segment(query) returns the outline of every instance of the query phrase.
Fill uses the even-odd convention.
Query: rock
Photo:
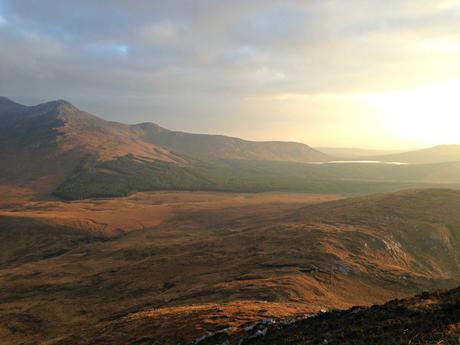
[[[194,340],[192,343],[194,345],[198,344],[203,341],[209,337],[209,335],[204,335]]]
[[[246,332],[248,332],[253,330],[256,326],[256,324],[252,324],[250,325],[246,326],[242,329]]]
[[[268,328],[264,328],[263,330],[258,330],[253,337],[255,338],[259,337],[263,337],[264,336],[267,334]]]

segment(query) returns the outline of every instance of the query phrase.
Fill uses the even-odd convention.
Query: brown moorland
[[[370,344],[381,345],[456,345],[460,343],[460,287],[449,291],[425,292],[412,298],[393,300],[383,305],[375,305],[371,307],[354,307],[345,311],[334,311],[298,320],[288,324],[284,323],[280,320],[269,320],[270,322],[257,324],[253,329],[230,335],[220,333],[204,340],[199,344],[206,345],[218,343],[248,345],[317,345],[321,344],[344,345],[366,345]]]
[[[90,344],[170,344],[187,343],[206,334],[229,328],[229,332],[254,321],[271,318],[300,316],[334,308],[346,309],[355,305],[369,305],[412,295],[423,290],[460,285],[458,254],[460,245],[459,227],[460,192],[447,190],[420,190],[341,200],[337,197],[300,194],[264,194],[186,193],[181,192],[139,193],[127,198],[62,202],[58,201],[34,202],[3,208],[0,215],[1,228],[0,289],[0,339],[5,343]]]

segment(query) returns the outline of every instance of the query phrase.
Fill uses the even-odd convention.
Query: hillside
[[[241,194],[172,192],[137,194],[127,198],[82,201],[65,203],[58,201],[32,203],[2,210],[0,214],[4,232],[1,243],[0,281],[2,300],[0,315],[0,337],[9,343],[54,342],[58,344],[114,344],[143,343],[159,345],[187,344],[200,337],[230,328],[218,334],[235,332],[258,321],[271,318],[287,318],[292,320],[324,310],[347,309],[357,305],[368,306],[397,298],[405,298],[425,290],[460,286],[460,216],[460,192],[449,190],[412,190],[396,193],[337,200],[332,197],[297,194]],[[22,241],[7,241],[19,237]]]
[[[195,191],[200,190],[238,192],[262,192],[273,191],[360,195],[418,187],[422,188],[439,186],[457,188],[460,184],[460,162],[455,161],[456,146],[443,147],[407,154],[415,162],[453,160],[449,162],[424,164],[413,164],[405,166],[378,164],[319,164],[332,158],[303,144],[284,142],[253,142],[222,136],[194,134],[171,131],[152,123],[129,125],[106,121],[78,109],[66,101],[55,101],[33,106],[20,105],[5,98],[0,98],[0,158],[4,163],[0,172],[0,192],[11,200],[25,198],[29,193],[42,197],[52,195],[71,200],[93,197],[107,197],[126,196],[139,191],[170,190]],[[397,156],[384,156],[381,160],[404,160],[405,154]]]
[[[355,307],[346,311],[335,311],[321,314],[287,324],[282,323],[286,320],[276,320],[263,324],[258,325],[250,331],[235,335],[226,340],[228,345],[238,344],[243,345],[318,345],[322,344],[341,345],[404,345],[408,344],[417,345],[459,344],[460,336],[460,287],[449,291],[427,292],[408,299],[393,300],[383,305],[375,305],[371,307]],[[199,342],[203,345],[214,344],[226,337],[222,334]]]
[[[62,100],[49,102],[35,106],[26,106],[18,104],[6,98],[0,98],[0,159],[5,162],[0,173],[0,185],[30,188],[38,193],[49,193],[69,178],[77,174],[94,171],[95,166],[129,156],[143,162],[160,162],[181,166],[192,160],[210,160],[220,158],[275,160],[298,161],[309,161],[324,160],[328,157],[302,144],[276,142],[258,143],[220,136],[197,135],[170,131],[153,124],[129,125],[106,121],[88,113],[81,111],[68,102]]]
[[[135,126],[144,130],[143,139],[153,144],[166,147],[172,151],[177,152],[203,160],[223,159],[228,160],[261,160],[278,161],[301,162],[322,162],[330,160],[327,155],[312,148],[304,144],[292,142],[255,142],[219,135],[192,134],[183,132],[171,131],[150,123],[146,123]]]
[[[387,155],[383,155],[368,157],[366,159],[378,160],[388,162],[401,162],[413,164],[427,164],[449,162],[460,162],[460,145],[441,145],[435,147],[419,150],[402,153]]]
[[[181,158],[164,149],[137,139],[138,133],[129,126],[105,121],[90,114],[81,111],[65,101],[55,101],[29,107],[17,104],[2,97],[0,104],[0,159],[3,163],[0,175],[0,184],[7,185],[28,186],[36,192],[46,192],[55,188],[63,181],[70,176],[97,163],[117,158],[128,154],[148,160],[163,161],[173,163],[184,162]]]

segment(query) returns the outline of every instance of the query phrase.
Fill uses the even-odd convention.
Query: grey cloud
[[[18,100],[32,103],[55,98],[65,98],[88,110],[103,113],[104,117],[132,122],[154,120],[166,125],[203,123],[202,128],[224,132],[231,125],[228,119],[241,120],[264,110],[252,108],[245,111],[247,96],[294,92],[305,93],[348,92],[354,90],[383,88],[394,82],[410,84],[414,79],[410,64],[415,59],[421,61],[426,58],[400,44],[400,36],[409,33],[415,38],[459,34],[459,9],[435,7],[436,1],[420,1],[420,6],[413,6],[413,0],[378,1],[374,0],[324,0],[300,1],[253,0],[213,1],[209,0],[161,1],[84,0],[76,1],[42,0],[0,0],[0,93]],[[400,65],[408,63],[408,75],[400,75]],[[436,78],[445,78],[441,70]],[[221,129],[217,128],[219,121],[223,124]]]

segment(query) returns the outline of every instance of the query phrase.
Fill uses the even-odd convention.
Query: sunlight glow
[[[421,143],[429,144],[450,143],[460,143],[460,100],[459,96],[460,84],[460,79],[443,84],[437,84],[410,90],[377,94],[371,94],[367,96],[368,100],[385,119],[387,130],[400,137],[409,137]]]

